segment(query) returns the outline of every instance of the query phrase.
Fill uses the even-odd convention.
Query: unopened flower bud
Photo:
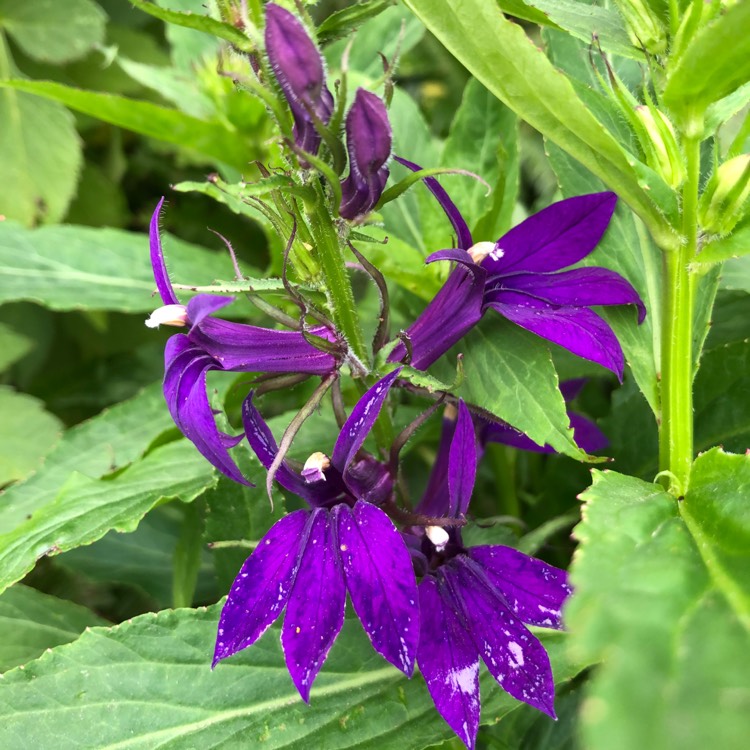
[[[145,325],[150,328],[157,328],[161,325],[167,325],[179,327],[185,327],[187,324],[187,310],[186,306],[179,304],[168,304],[156,309],[145,322]]]
[[[364,216],[376,205],[382,193],[389,174],[387,163],[391,155],[392,143],[392,132],[385,106],[382,100],[374,94],[359,88],[346,119],[347,150],[349,157],[349,175],[342,184],[342,201],[340,209],[341,216],[350,220]]]
[[[331,466],[329,456],[321,452],[315,452],[306,460],[301,473],[306,483],[310,484],[313,483],[326,480],[325,471]]]
[[[747,212],[750,195],[750,154],[742,154],[722,164],[708,182],[700,201],[699,210],[699,221],[704,230],[721,235],[729,233]]]
[[[685,168],[683,159],[672,124],[662,112],[655,108],[644,106],[638,106],[635,111],[641,125],[640,140],[645,153],[647,164],[662,176],[667,183],[673,188],[679,187],[685,179]]]
[[[667,48],[667,34],[664,24],[655,11],[643,0],[616,0],[617,5],[625,21],[629,37],[635,46],[655,55],[663,54]]]
[[[448,543],[450,537],[447,531],[443,527],[435,526],[427,526],[425,529],[425,534],[435,547],[438,552],[442,551]]]
[[[294,122],[294,135],[296,143],[304,150],[313,154],[317,153],[321,139],[314,125],[314,117],[325,124],[329,122],[333,108],[333,98],[325,83],[325,70],[323,60],[319,50],[300,21],[289,11],[273,3],[266,5],[265,46],[271,67],[292,111]]]

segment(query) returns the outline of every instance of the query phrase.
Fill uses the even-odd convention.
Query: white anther
[[[179,327],[185,327],[187,324],[187,310],[186,306],[179,304],[169,304],[156,309],[145,322],[145,325],[150,328],[157,328],[161,325],[167,325]]]
[[[330,467],[330,460],[328,456],[321,452],[314,452],[306,461],[301,472],[306,483],[312,483],[326,480],[324,472]]]
[[[443,550],[449,541],[449,534],[443,527],[435,526],[425,526],[425,532],[428,538],[439,552]]]
[[[480,264],[486,257],[491,256],[495,259],[496,248],[495,243],[488,241],[475,243],[470,249],[469,247],[468,252],[474,262]]]

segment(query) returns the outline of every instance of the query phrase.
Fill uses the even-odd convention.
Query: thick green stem
[[[663,302],[660,445],[660,470],[672,478],[672,490],[680,494],[686,490],[693,457],[693,396],[692,392],[693,374],[693,322],[695,298],[695,280],[687,269],[697,252],[698,230],[697,218],[698,186],[700,174],[700,142],[698,138],[687,138],[685,144],[687,160],[687,177],[683,188],[682,227],[684,242],[677,251],[665,253],[665,282]]]

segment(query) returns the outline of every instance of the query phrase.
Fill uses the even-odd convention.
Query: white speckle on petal
[[[511,642],[508,644],[508,648],[511,653],[511,657],[510,664],[514,669],[524,666],[524,660],[522,648],[515,642]]]
[[[454,693],[458,691],[466,695],[473,694],[475,689],[475,682],[479,667],[478,662],[461,669],[448,671],[447,680]]]

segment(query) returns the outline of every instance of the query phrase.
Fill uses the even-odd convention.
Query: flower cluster
[[[387,420],[389,395],[405,383],[406,365],[425,371],[480,322],[488,308],[537,335],[622,376],[625,358],[613,331],[591,306],[636,305],[640,323],[646,311],[635,289],[617,273],[600,267],[573,267],[592,252],[607,229],[617,201],[613,193],[585,195],[555,203],[524,221],[496,241],[474,242],[467,223],[438,181],[429,176],[424,182],[444,210],[455,231],[456,247],[435,251],[426,262],[448,261],[454,265],[443,287],[389,350],[377,356],[388,339],[376,334],[372,360],[353,354],[351,337],[337,324],[336,312],[283,279],[301,314],[298,322],[283,314],[288,330],[237,323],[216,317],[234,298],[200,293],[182,305],[167,273],[159,232],[160,201],[151,221],[151,262],[162,303],[146,325],[172,324],[187,330],[168,339],[165,352],[164,396],[175,423],[214,467],[235,481],[249,485],[229,451],[245,443],[277,483],[307,506],[285,516],[260,540],[233,583],[220,618],[213,665],[256,642],[285,609],[281,640],[289,673],[303,700],[309,701],[311,687],[343,625],[347,595],[375,650],[409,677],[417,664],[439,713],[468,747],[474,748],[480,717],[479,660],[509,694],[554,718],[554,680],[544,645],[527,627],[562,628],[561,608],[570,592],[565,572],[504,545],[466,546],[461,529],[468,521],[478,464],[487,443],[498,442],[528,451],[553,452],[449,392],[439,395],[446,404],[439,447],[422,499],[413,510],[404,501],[399,472],[401,447],[436,409],[431,407],[389,445],[380,437],[376,451],[366,442],[380,420]],[[287,175],[305,204],[276,195],[266,203],[253,198],[280,231],[290,226],[279,205],[293,215],[287,250],[294,244],[297,230],[314,239],[325,225],[342,248],[351,248],[352,227],[363,222],[384,198],[393,138],[385,104],[373,93],[359,88],[344,119],[328,87],[322,55],[300,19],[271,2],[266,6],[265,59],[293,123],[292,137],[282,144],[289,159]],[[286,457],[293,430],[278,445],[251,392],[242,405],[242,431],[235,436],[220,429],[206,391],[206,375],[211,370],[322,379],[306,413],[320,405],[323,395],[348,372],[369,385],[347,414],[341,389],[333,400],[341,429],[328,454],[318,450],[300,467]],[[576,442],[588,452],[603,449],[607,439],[590,419],[569,411]],[[381,324],[388,328],[387,290],[379,272],[354,250],[363,269],[379,284],[383,306]],[[577,379],[560,386],[566,402],[574,400],[585,382]],[[416,173],[421,167],[396,156],[397,161]],[[338,161],[348,157],[348,176]]]

